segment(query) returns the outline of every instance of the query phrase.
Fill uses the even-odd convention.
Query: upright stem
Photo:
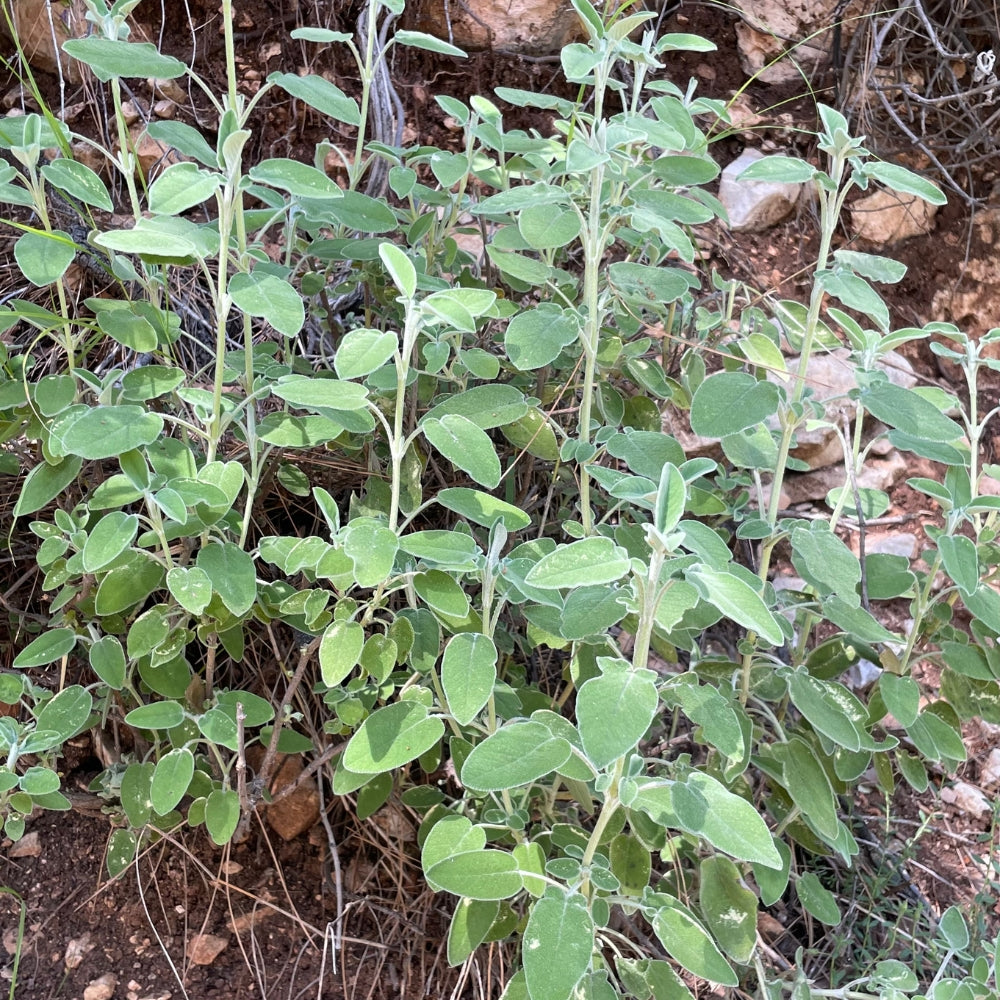
[[[590,443],[590,428],[593,397],[596,379],[596,366],[601,324],[599,305],[599,272],[604,252],[603,231],[600,224],[601,193],[605,171],[602,164],[591,172],[591,195],[588,219],[586,223],[584,290],[585,315],[582,342],[584,357],[584,370],[582,394],[578,426],[579,443],[586,445]],[[580,463],[580,502],[582,524],[585,536],[593,532],[593,518],[590,503],[590,483],[587,459]]]

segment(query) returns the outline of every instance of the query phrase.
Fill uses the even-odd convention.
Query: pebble
[[[83,995],[83,1000],[110,1000],[114,993],[117,983],[116,977],[110,973],[106,973],[101,976],[91,981],[84,990]]]
[[[963,781],[956,781],[953,786],[942,788],[940,793],[942,801],[977,819],[991,811],[992,807],[989,799],[979,787]]]

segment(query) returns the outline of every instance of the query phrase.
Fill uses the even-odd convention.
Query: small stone
[[[121,111],[124,122],[127,126],[131,126],[137,122],[141,116],[141,110],[137,103],[133,101],[122,102]]]
[[[161,170],[172,164],[182,162],[185,158],[172,147],[163,142],[148,135],[144,126],[138,125],[129,130],[141,171],[149,180]]]
[[[153,108],[153,114],[160,119],[171,119],[175,117],[177,107],[176,103],[170,100],[162,100],[154,103]]]
[[[286,841],[292,840],[312,827],[319,820],[319,796],[316,784],[311,777],[300,783],[288,796],[267,807],[265,815],[269,825]],[[271,792],[275,795],[298,780],[303,768],[302,759],[297,756],[289,756],[281,763],[271,784]]]
[[[110,973],[106,973],[101,976],[91,981],[84,990],[83,995],[83,1000],[110,1000],[114,993],[117,983],[116,977]]]
[[[23,107],[28,104],[35,108],[36,105],[24,87],[20,85],[16,85],[4,94],[2,100],[2,104],[4,108],[8,109],[16,107]]]
[[[88,931],[80,937],[69,941],[65,951],[63,960],[66,968],[71,970],[79,967],[87,953],[93,950],[95,945]]]
[[[21,839],[13,844],[6,854],[11,858],[37,857],[41,855],[41,848],[38,831],[31,831],[23,836]]]
[[[830,490],[846,485],[844,468],[837,466],[830,466],[806,473],[792,473],[785,478],[783,491],[789,498],[789,506],[825,499]],[[859,487],[886,492],[908,472],[908,462],[895,450],[887,459],[867,461],[856,481]]]
[[[80,141],[70,143],[70,148],[74,160],[88,167],[96,173],[103,173],[107,166],[107,160],[100,152],[87,143]]]
[[[725,207],[729,218],[730,229],[735,232],[760,231],[775,225],[789,215],[797,205],[803,184],[750,180],[742,181],[737,178],[751,165],[764,157],[759,150],[747,149],[734,161],[723,170],[718,196]]]
[[[991,786],[1000,785],[1000,748],[994,748],[989,754],[981,767],[980,778],[981,783],[986,786]]]
[[[901,532],[872,537],[870,534],[866,538],[866,543],[865,547],[866,555],[883,554],[901,556],[909,560],[913,559],[917,555],[918,539],[914,534]]]
[[[851,204],[851,217],[852,227],[856,236],[878,246],[887,246],[912,237],[928,233],[933,229],[937,208],[919,198],[904,193],[887,190],[879,190]]]
[[[3,934],[3,946],[8,955],[14,956],[17,952],[19,947],[19,935],[17,927],[7,927]]]
[[[150,79],[146,81],[155,95],[160,95],[164,98],[177,103],[183,103],[187,97],[185,90],[176,79]]]
[[[942,788],[940,793],[942,801],[954,806],[961,811],[977,819],[991,812],[992,808],[990,800],[980,788],[963,781],[956,781],[953,786]]]
[[[187,956],[193,964],[204,966],[211,965],[228,945],[230,938],[209,934],[199,934],[192,938],[187,947]]]

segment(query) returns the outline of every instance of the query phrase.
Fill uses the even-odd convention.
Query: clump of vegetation
[[[976,342],[944,324],[895,331],[875,285],[901,279],[902,264],[831,245],[847,193],[880,183],[941,204],[936,186],[869,153],[836,110],[819,106],[818,165],[786,156],[760,160],[743,176],[810,183],[819,199],[820,245],[809,302],[741,309],[733,286],[699,271],[692,229],[725,214],[707,187],[718,175],[705,128],[727,117],[725,106],[653,76],[676,51],[709,49],[698,36],[647,32],[651,13],[624,13],[606,22],[587,0],[573,0],[589,39],[564,48],[561,67],[578,100],[500,88],[499,102],[553,114],[551,136],[506,129],[500,105],[485,97],[437,102],[464,130],[460,151],[364,142],[368,110],[319,75],[274,74],[251,100],[236,86],[231,0],[223,1],[229,88],[218,96],[183,63],[126,37],[131,0],[89,3],[96,33],[64,45],[111,91],[119,145],[102,151],[127,196],[131,222],[112,226],[113,193],[102,176],[67,155],[76,136],[48,112],[3,120],[0,201],[32,210],[14,250],[23,276],[43,294],[5,302],[0,397],[4,468],[23,477],[14,513],[36,535],[48,620],[34,639],[25,623],[13,673],[0,675],[0,700],[23,711],[0,720],[3,831],[16,840],[32,808],[69,809],[55,766],[65,741],[113,719],[132,734],[132,751],[94,783],[119,812],[106,863],[115,875],[157,831],[202,826],[216,845],[238,837],[268,788],[276,753],[302,753],[369,816],[394,794],[422,814],[420,860],[428,886],[456,897],[447,960],[460,965],[485,941],[519,941],[521,958],[504,997],[684,997],[695,980],[781,997],[996,997],[996,945],[973,939],[956,908],[938,921],[934,969],[880,953],[824,989],[773,962],[757,938],[758,914],[784,900],[833,928],[843,913],[819,874],[826,855],[850,864],[860,847],[839,806],[871,767],[886,790],[898,777],[923,789],[930,761],[950,769],[965,758],[959,723],[976,714],[998,722],[997,498],[979,494],[982,428],[977,389],[1000,329]],[[895,447],[941,464],[942,480],[911,479],[946,512],[921,571],[895,555],[856,556],[836,531],[884,512],[888,497],[857,485],[878,421]],[[826,519],[786,517],[779,500],[797,432],[829,418],[804,377],[811,356],[846,343],[857,375],[843,486],[830,494]],[[279,157],[245,162],[255,109],[267,88],[278,88],[359,133],[346,190],[315,165]],[[122,114],[120,77],[187,78],[214,102],[218,135],[166,120],[146,130],[182,156],[150,178],[138,173]],[[933,349],[965,370],[970,400],[889,383],[879,362],[890,349],[935,334]],[[719,441],[724,460],[690,456],[660,425],[665,402],[688,412],[695,433]],[[82,252],[104,270],[115,294],[73,306],[65,274]],[[215,341],[190,350],[178,290],[198,283]],[[943,698],[923,708],[911,670],[918,657],[941,662]],[[319,453],[366,470],[346,489],[311,474]],[[837,679],[862,657],[883,668],[867,699]],[[52,200],[74,206],[90,230],[86,247],[53,223]],[[908,599],[912,628],[897,636],[878,621],[880,602]],[[805,584],[778,592],[769,581],[779,545]],[[401,30],[393,42],[460,57],[450,44]],[[340,33],[311,27],[292,34],[314,45],[353,43]],[[354,50],[368,90],[385,49]],[[289,494],[300,499],[295,525],[263,515]],[[348,322],[328,308],[347,288],[363,292]],[[359,189],[377,163],[386,171],[386,197]],[[278,676],[253,665],[263,642],[278,653]],[[399,2],[370,0],[370,35]],[[734,636],[725,655],[704,641],[723,622]],[[726,308],[712,311],[697,296],[710,281]],[[247,776],[246,751],[266,747],[258,774]],[[482,262],[458,236],[485,235]],[[665,752],[678,729],[691,734],[681,754]],[[538,676],[538,653],[557,653],[555,669]],[[43,685],[34,671],[56,664],[59,682]],[[717,369],[699,347],[712,337]],[[664,368],[671,343],[689,345]]]

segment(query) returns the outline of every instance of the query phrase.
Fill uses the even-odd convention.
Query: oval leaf
[[[422,705],[411,701],[397,703],[378,709],[364,721],[344,751],[343,764],[349,771],[359,774],[375,774],[393,770],[417,758],[433,747],[443,735],[444,725],[439,718],[429,717],[427,709]]]

